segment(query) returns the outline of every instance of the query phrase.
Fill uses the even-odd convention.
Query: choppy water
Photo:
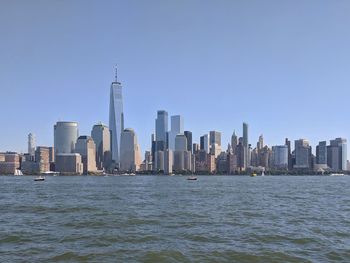
[[[350,262],[350,177],[229,177],[203,176],[197,181],[187,181],[186,177],[146,176],[122,177],[47,177],[45,182],[34,182],[32,177],[16,177],[0,176],[0,262],[7,262],[170,262]]]

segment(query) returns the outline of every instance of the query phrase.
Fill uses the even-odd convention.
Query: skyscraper
[[[78,129],[78,123],[76,122],[60,121],[54,125],[54,145],[55,155],[63,153],[74,153],[75,148],[75,144],[77,140],[79,132]]]
[[[221,133],[216,131],[210,131],[210,150],[211,154],[215,156],[215,159],[221,152]]]
[[[248,134],[248,124],[244,122],[243,125],[243,141],[242,141],[245,153],[245,167],[247,167],[249,165],[250,161],[249,155],[249,151]]]
[[[120,159],[120,144],[121,134],[124,129],[124,122],[123,103],[122,90],[122,86],[120,82],[118,82],[117,75],[117,68],[115,68],[115,81],[111,82],[110,94],[109,117],[109,128],[111,131],[112,159],[118,167]]]
[[[155,131],[156,151],[164,151],[167,147],[166,148],[167,142],[168,122],[168,114],[167,112],[163,110],[159,110],[157,113],[157,117],[155,123]]]
[[[186,136],[187,140],[187,151],[190,151],[192,154],[192,132],[190,131],[185,131],[184,134]]]
[[[286,145],[279,145],[277,146],[272,146],[272,167],[276,169],[288,169],[288,146]]]
[[[171,116],[171,130],[169,131],[168,140],[168,148],[172,150],[175,150],[175,139],[176,135],[185,133],[184,132],[184,124],[183,117],[179,115],[174,115],[176,116]]]
[[[35,154],[35,150],[36,146],[35,135],[31,133],[29,133],[28,138],[28,151],[29,155],[33,157]]]
[[[110,150],[111,144],[110,132],[109,128],[101,123],[94,125],[91,132],[91,136],[95,143],[96,147],[96,164],[99,170],[104,168],[107,169],[110,167],[111,163],[111,148]]]
[[[235,132],[236,131],[234,131],[231,137],[231,143],[232,153],[234,154],[236,153],[236,149],[238,144],[238,138]]]
[[[141,163],[141,161],[140,148],[138,144],[136,135],[133,129],[128,129],[123,130],[121,137],[120,158],[120,169],[123,171],[138,171],[140,167]]]
[[[96,167],[96,148],[95,144],[93,140],[90,136],[80,136],[77,140],[75,148],[75,153],[77,153],[81,155],[83,166],[83,170],[86,175],[90,172],[96,172],[97,168]]]
[[[308,141],[304,139],[298,139],[300,140],[295,140],[295,163],[294,168],[305,169],[309,169],[311,165],[311,146],[310,146]]]
[[[330,145],[327,148],[327,163],[330,168],[335,171],[342,171],[347,170],[347,140],[342,138],[337,138],[335,139],[330,141]]]
[[[319,164],[327,164],[327,142],[325,141],[321,141],[316,147],[316,163]]]
[[[200,137],[200,150],[202,150],[206,152],[208,155],[209,151],[209,138],[208,134],[206,134]]]

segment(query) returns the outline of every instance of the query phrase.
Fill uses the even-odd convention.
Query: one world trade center
[[[117,79],[117,67],[115,67],[115,81],[111,82],[110,95],[109,120],[109,128],[111,132],[111,141],[112,159],[115,165],[115,166],[119,167],[120,157],[120,144],[121,134],[124,129],[124,119],[123,106],[122,87],[121,83]]]

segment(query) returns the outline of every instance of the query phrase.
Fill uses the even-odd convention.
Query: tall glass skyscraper
[[[120,161],[120,144],[121,134],[124,129],[124,119],[123,106],[122,87],[121,83],[117,79],[117,68],[115,68],[115,81],[111,83],[110,94],[109,120],[109,127],[111,131],[112,159],[117,166]]]
[[[168,125],[168,114],[167,112],[163,110],[159,110],[157,113],[157,118],[155,122],[155,127],[156,147],[156,151],[162,151],[166,150],[167,141]]]

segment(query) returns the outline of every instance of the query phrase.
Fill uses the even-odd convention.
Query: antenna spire
[[[117,79],[118,72],[117,65],[115,65],[115,82],[117,82],[118,78]]]

